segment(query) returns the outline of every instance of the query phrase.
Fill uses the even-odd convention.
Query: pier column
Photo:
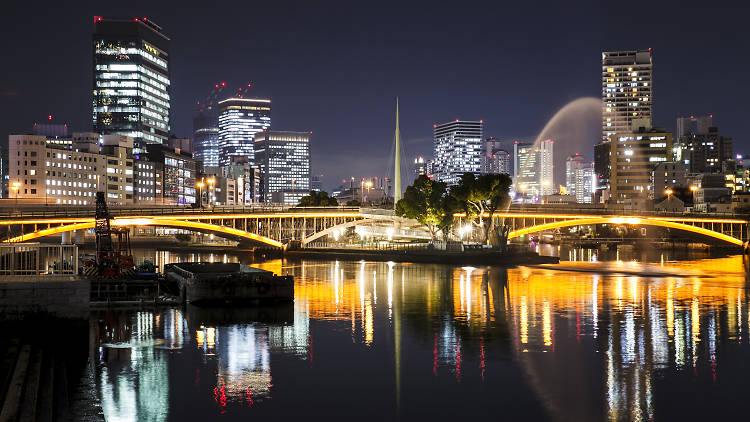
[[[65,231],[67,232],[62,232],[62,237],[61,244],[64,245],[70,245],[71,243],[71,232],[69,231]]]
[[[74,244],[78,245],[82,245],[84,243],[85,235],[85,230],[80,229],[82,230],[75,230],[74,239]]]

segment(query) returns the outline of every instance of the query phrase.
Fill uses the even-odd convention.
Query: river
[[[564,259],[559,265],[509,268],[373,262],[271,260],[256,265],[295,277],[295,303],[256,309],[209,309],[192,307],[167,309],[93,312],[91,319],[96,382],[106,420],[141,421],[228,420],[312,418],[316,420],[461,420],[473,417],[515,420],[632,420],[721,419],[747,414],[750,310],[741,256],[710,257],[705,253],[679,254],[655,251],[599,253],[593,250],[552,250]],[[160,264],[182,260],[249,261],[249,256],[218,253],[188,254],[136,249],[137,259],[150,258]]]

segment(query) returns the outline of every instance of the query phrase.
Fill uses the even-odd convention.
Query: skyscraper
[[[602,123],[602,139],[606,142],[608,137],[616,133],[628,133],[632,131],[631,122],[636,119],[647,119],[652,120],[653,91],[652,74],[652,62],[651,49],[646,50],[602,52],[602,100],[603,104]]]
[[[310,132],[272,131],[263,131],[255,134],[255,163],[259,166],[262,177],[261,194],[264,202],[275,202],[296,205],[301,197],[306,196],[310,191]]]
[[[434,126],[434,152],[433,169],[435,179],[452,185],[457,184],[464,173],[472,173],[477,175],[481,173],[482,134],[483,128],[483,121],[465,121],[455,120],[455,121]]]
[[[218,165],[222,167],[228,166],[233,156],[247,157],[252,165],[254,162],[254,138],[256,133],[268,129],[271,123],[271,99],[229,98],[218,102],[219,115],[218,120]]]
[[[501,142],[493,137],[491,137],[485,140],[483,153],[482,154],[482,173],[487,174],[511,174],[511,154],[502,147]]]
[[[576,154],[566,159],[566,187],[568,195],[576,196],[576,203],[591,203],[593,194],[596,187],[596,175],[594,171],[593,163],[585,161],[585,157],[579,154]]]
[[[193,134],[194,156],[196,160],[203,163],[204,168],[209,167],[219,167],[219,153],[218,140],[219,136],[218,119],[212,109],[201,113],[193,119]]]
[[[733,137],[720,135],[719,128],[712,126],[710,116],[697,118],[697,129],[692,129],[688,123],[687,127],[683,124],[686,118],[678,118],[678,132],[683,134],[677,140],[674,150],[676,161],[682,161],[687,167],[689,173],[717,173],[725,171],[722,167],[734,159]]]
[[[145,18],[137,18],[129,20],[94,17],[93,52],[94,75],[93,88],[93,131],[103,134],[115,134],[124,135],[134,138],[134,152],[144,152],[144,144],[165,144],[170,130],[169,59],[170,39],[162,33],[162,28]]]
[[[516,192],[520,192],[520,197],[534,201],[540,196],[554,193],[553,168],[553,155],[554,140],[542,140],[538,145],[523,143],[516,141],[514,143],[514,184]]]

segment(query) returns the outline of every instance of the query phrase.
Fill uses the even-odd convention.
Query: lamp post
[[[199,181],[196,185],[199,189],[199,198],[200,204],[199,208],[203,209],[202,208],[203,204],[202,193],[202,189],[205,185],[203,181]]]
[[[20,181],[19,181],[12,182],[11,187],[11,188],[15,193],[16,200],[15,203],[15,208],[18,209],[18,193],[20,189],[21,183]]]
[[[207,180],[207,182],[210,187],[208,197],[209,195],[209,205],[212,206],[211,199],[213,196],[213,191],[214,185],[216,181],[214,177],[212,177]]]
[[[698,189],[698,186],[694,185],[691,185],[690,188],[689,188],[692,194],[692,204],[693,210],[695,207],[695,193]]]

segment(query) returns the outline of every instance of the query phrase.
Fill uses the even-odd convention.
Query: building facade
[[[124,19],[106,19],[95,16],[94,23],[93,46],[94,65],[93,76],[93,127],[95,132],[102,134],[115,134],[128,136],[134,139],[136,152],[143,152],[145,144],[166,144],[170,128],[169,59],[170,41],[160,27],[146,18]]]
[[[616,133],[627,133],[631,131],[632,121],[636,119],[646,119],[653,120],[653,88],[652,73],[653,67],[651,49],[646,50],[614,51],[602,52],[602,101],[603,105],[602,122],[602,135],[605,142],[612,135]]]
[[[503,148],[500,141],[492,137],[485,140],[483,153],[482,156],[482,174],[512,174],[511,163],[511,154]]]
[[[147,160],[155,164],[155,202],[166,204],[185,205],[196,203],[197,192],[196,183],[197,172],[196,163],[191,154],[185,152],[173,150],[164,145],[148,145]]]
[[[464,173],[472,173],[476,175],[481,173],[481,165],[483,125],[483,121],[463,121],[457,120],[455,121],[434,126],[434,145],[433,174],[436,180],[452,185],[457,184]]]
[[[584,156],[576,154],[566,159],[566,184],[567,194],[575,197],[577,203],[592,203],[594,193],[596,189],[597,176],[594,170],[594,163],[586,161]]]
[[[658,199],[666,195],[667,189],[672,189],[673,191],[677,188],[688,188],[686,176],[686,165],[679,161],[666,162],[659,163],[653,168],[651,180],[653,189],[653,197]]]
[[[514,176],[513,178],[515,190],[519,199],[523,200],[538,201],[541,196],[553,194],[555,190],[553,176],[554,140],[541,140],[538,144],[531,144],[514,141]]]
[[[661,129],[649,129],[641,128],[636,132],[615,134],[610,136],[611,175],[610,180],[611,199],[620,202],[638,197],[652,197],[654,192],[651,183],[652,171],[660,163],[673,161],[673,134]]]
[[[735,170],[731,168],[726,170],[726,164],[735,158],[733,147],[733,138],[721,135],[718,128],[712,125],[711,116],[705,116],[696,118],[678,118],[677,127],[681,136],[676,139],[675,151],[676,159],[685,163],[688,167],[688,173],[716,173]],[[687,123],[698,123],[695,128]]]
[[[204,167],[219,167],[219,151],[218,140],[219,136],[218,119],[211,110],[202,112],[194,118],[193,123],[194,156],[197,161],[202,162]]]
[[[300,198],[309,194],[310,190],[310,132],[266,131],[255,134],[255,162],[259,168],[262,179],[261,188],[262,202],[282,202],[286,204],[297,204]],[[274,195],[282,200],[274,201]]]
[[[96,192],[102,190],[106,185],[106,158],[97,152],[91,152],[87,149],[77,149],[56,145],[47,145],[46,137],[41,135],[9,135],[9,183],[18,185],[18,189],[11,193],[10,197],[26,202],[50,204],[81,205],[93,205],[96,200]]]
[[[223,167],[229,165],[233,157],[247,157],[252,165],[254,158],[254,142],[256,133],[269,129],[271,122],[271,99],[258,99],[230,98],[218,102],[218,148],[219,152],[218,159],[218,165]]]

